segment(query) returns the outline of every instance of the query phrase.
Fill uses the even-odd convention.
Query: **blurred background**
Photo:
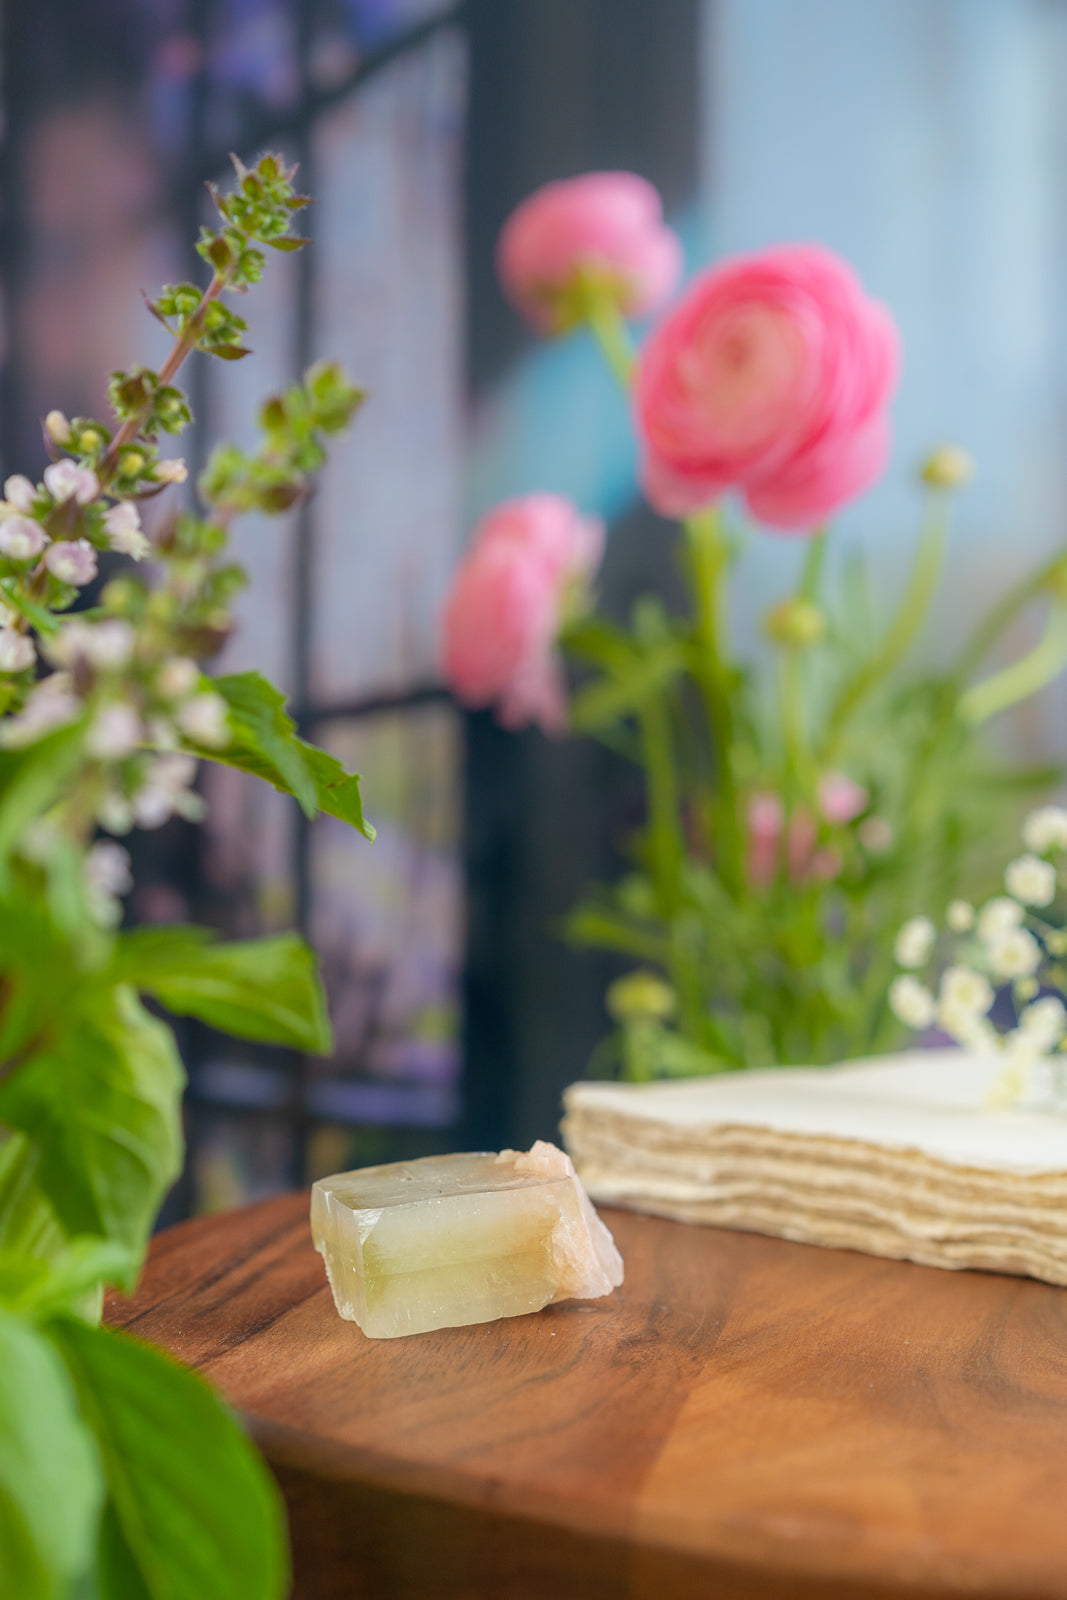
[[[839,546],[865,545],[887,595],[899,587],[918,524],[914,464],[931,445],[954,439],[978,457],[979,478],[963,500],[929,651],[948,650],[973,615],[1067,529],[1067,0],[262,0],[11,0],[3,32],[1,470],[41,473],[44,411],[102,415],[108,370],[160,352],[139,291],[201,274],[190,245],[207,213],[204,181],[224,178],[231,149],[249,158],[269,146],[300,162],[313,249],[271,260],[265,282],[246,302],[254,359],[191,373],[197,428],[182,446],[193,468],[218,436],[249,442],[257,400],[320,356],[338,356],[371,396],[350,436],[338,445],[314,501],[284,521],[240,523],[236,551],[253,576],[223,668],[261,667],[285,689],[304,732],[363,772],[374,847],[327,818],[308,826],[289,801],[227,769],[205,775],[210,822],[198,831],[176,822],[136,841],[135,920],[206,919],[234,935],[301,925],[322,953],[338,1043],[330,1062],[240,1046],[186,1026],[190,1165],[165,1217],[242,1202],[346,1165],[554,1136],[561,1086],[580,1075],[601,1032],[609,960],[567,950],[558,923],[585,884],[612,872],[642,803],[634,778],[603,750],[502,731],[452,706],[435,673],[438,606],[472,520],[499,497],[551,488],[608,517],[612,532],[603,585],[607,608],[623,611],[640,588],[673,586],[669,531],[637,502],[627,413],[586,339],[536,346],[501,299],[491,267],[495,235],[511,207],[538,183],[591,168],[631,168],[658,184],[694,268],[719,254],[787,240],[819,239],[845,255],[899,319],[905,352],[894,465],[883,484],[841,518]],[[787,540],[761,537],[747,555],[736,597],[743,638],[794,579],[799,553]],[[1057,686],[1027,706],[1002,737],[1038,761],[1065,755],[1064,692]]]

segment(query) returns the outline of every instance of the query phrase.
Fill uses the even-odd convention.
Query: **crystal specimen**
[[[357,1170],[319,1180],[312,1188],[311,1225],[315,1248],[323,1256],[337,1311],[372,1337],[383,1338],[487,1321],[537,1311],[555,1300],[604,1296],[623,1281],[623,1263],[611,1235],[590,1204],[567,1154],[540,1140],[527,1152],[456,1154]]]

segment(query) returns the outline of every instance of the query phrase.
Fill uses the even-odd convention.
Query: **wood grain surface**
[[[1067,1291],[1025,1280],[977,1273],[954,1273],[605,1210],[627,1264],[626,1284],[607,1300],[561,1304],[534,1316],[388,1341],[370,1341],[336,1314],[308,1233],[306,1193],[180,1226],[158,1237],[136,1298],[109,1302],[107,1317],[200,1368],[244,1414],[289,1499],[298,1600],[705,1600],[979,1596],[1010,1600],[1067,1600]]]

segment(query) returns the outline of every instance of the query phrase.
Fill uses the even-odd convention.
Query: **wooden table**
[[[612,1297],[497,1323],[378,1343],[337,1318],[307,1231],[305,1194],[174,1227],[156,1240],[136,1299],[111,1301],[108,1319],[162,1344],[206,1373],[244,1414],[289,1499],[299,1600],[770,1600],[895,1596],[1067,1597],[1067,1291],[1008,1277],[943,1271],[606,1211],[627,1263],[627,1283]]]

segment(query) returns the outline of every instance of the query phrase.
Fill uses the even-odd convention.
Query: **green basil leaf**
[[[119,978],[152,995],[173,1014],[193,1016],[227,1033],[264,1042],[283,1044],[314,1053],[328,1053],[333,1044],[316,955],[298,935],[286,934],[252,941],[213,943],[204,938],[202,929],[177,928],[132,931],[118,940],[115,972]]]
[[[198,749],[201,757],[245,770],[271,783],[276,789],[295,796],[309,818],[321,810],[358,829],[367,839],[374,839],[374,829],[364,819],[358,775],[348,773],[340,761],[296,736],[295,725],[284,710],[285,698],[258,673],[250,672],[211,679],[211,686],[228,702],[232,735],[231,744],[222,750]]]
[[[147,1013],[132,990],[121,986],[105,992],[94,1011],[65,1018],[66,1024],[0,1085],[0,1122],[27,1135],[41,1148],[37,1179],[68,1235],[98,1234],[137,1249],[144,1245],[161,1199],[180,1171],[182,1146],[180,1106],[184,1075],[170,1029]]]
[[[71,1241],[48,1259],[19,1252],[0,1250],[0,1303],[22,1314],[38,1318],[62,1312],[81,1314],[83,1306],[95,1299],[104,1287],[111,1286],[131,1292],[135,1284],[140,1264],[140,1254],[117,1242],[95,1237],[81,1237]]]
[[[50,1324],[50,1332],[74,1380],[86,1419],[96,1437],[120,1539],[104,1530],[111,1570],[133,1563],[149,1600],[277,1600],[287,1593],[288,1571],[281,1501],[270,1474],[221,1401],[198,1375],[178,1365],[162,1352],[127,1335],[64,1318]]]
[[[104,1484],[95,1442],[78,1413],[74,1388],[55,1347],[32,1324],[0,1309],[0,1593],[16,1600],[65,1600],[71,1585],[91,1566]]]
[[[81,757],[83,726],[78,722],[56,730],[24,749],[0,749],[0,886],[6,886],[8,878],[8,859],[14,847],[22,838],[28,824],[37,819],[62,793],[68,779]]]

